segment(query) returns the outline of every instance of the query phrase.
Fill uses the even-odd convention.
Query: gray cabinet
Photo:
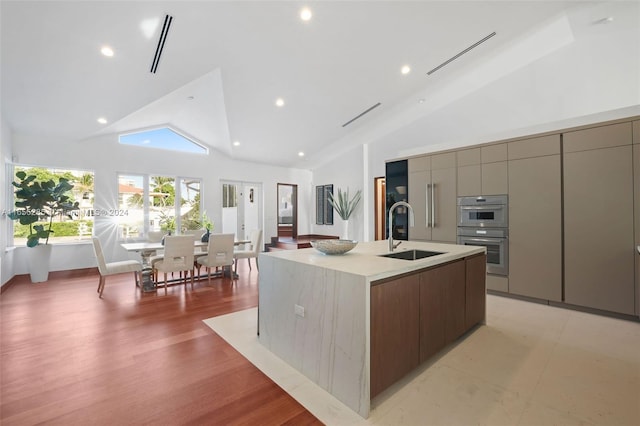
[[[509,193],[508,180],[508,165],[507,161],[502,161],[486,164],[482,164],[481,169],[481,175],[482,195],[500,195]]]
[[[481,175],[482,195],[495,195],[508,194],[508,147],[506,143],[490,145],[481,147]]]
[[[457,196],[474,196],[482,193],[481,186],[481,148],[473,148],[471,149],[461,150],[457,152]]]
[[[636,247],[640,246],[640,121],[633,121],[633,144],[634,180],[634,201],[635,221],[634,225],[635,229],[635,243]],[[637,249],[634,254],[636,258],[635,267],[636,310],[635,314],[640,317],[640,254]]]
[[[560,135],[552,135],[547,137],[533,138],[509,143],[509,257],[509,293],[560,302],[562,298],[562,208]]]
[[[427,222],[427,199],[430,194],[431,174],[431,156],[424,156],[422,157],[410,158],[408,161],[408,200],[414,211],[415,220],[413,226],[409,225],[409,239],[414,240],[422,240],[426,241],[431,239],[431,228]]]
[[[409,176],[408,201],[414,209],[415,219],[414,227],[409,226],[409,239],[416,240],[447,242],[455,242],[457,226],[456,197],[456,153],[451,153],[440,154],[409,159]]]
[[[566,303],[626,314],[634,314],[635,307],[634,272],[633,162],[632,123],[628,122],[572,132],[564,133],[564,158],[563,162],[564,186],[565,294]]]

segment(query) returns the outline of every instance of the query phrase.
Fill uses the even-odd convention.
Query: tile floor
[[[363,419],[323,390],[261,346],[256,337],[256,308],[205,320],[206,324],[327,425],[558,425],[640,425],[640,323],[615,319],[490,295],[487,299],[487,325],[478,327],[423,366],[373,400],[369,419]]]

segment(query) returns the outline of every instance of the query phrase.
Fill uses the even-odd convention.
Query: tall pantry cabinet
[[[634,197],[635,237],[636,251],[635,277],[636,281],[635,285],[636,291],[636,314],[640,317],[640,251],[636,248],[640,246],[640,120],[633,122],[633,150],[634,172]]]
[[[634,194],[632,122],[628,122],[563,133],[564,216],[565,303],[633,315],[635,307],[634,270]]]
[[[446,153],[410,158],[408,164],[408,200],[413,208],[415,217],[414,226],[409,226],[409,240],[455,243],[457,231],[456,156],[455,152]]]
[[[552,135],[515,141],[508,144],[509,171],[508,175],[509,189],[509,255],[510,268],[508,293],[559,302],[562,298],[562,203],[560,143],[560,134]]]

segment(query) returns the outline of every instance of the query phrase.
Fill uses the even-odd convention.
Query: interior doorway
[[[385,177],[376,177],[374,180],[374,217],[375,229],[374,236],[375,240],[380,240],[385,239],[385,219],[386,205],[385,207],[386,199],[386,182]]]
[[[277,217],[278,237],[289,237],[294,239],[297,238],[297,185],[293,184],[289,184],[277,183],[277,195],[278,215]]]
[[[252,229],[263,229],[264,218],[263,215],[263,195],[261,183],[234,181],[222,181],[222,233],[234,233],[237,240],[247,240]]]

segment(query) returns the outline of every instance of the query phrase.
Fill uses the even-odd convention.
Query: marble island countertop
[[[476,254],[483,253],[487,250],[483,247],[413,241],[404,241],[395,249],[393,253],[416,249],[428,251],[443,252],[443,254],[416,260],[408,260],[389,258],[380,256],[389,253],[387,240],[369,242],[361,242],[348,253],[341,255],[326,255],[312,248],[261,253],[260,256],[267,256],[289,261],[362,276],[367,278],[369,282],[434,266]]]

